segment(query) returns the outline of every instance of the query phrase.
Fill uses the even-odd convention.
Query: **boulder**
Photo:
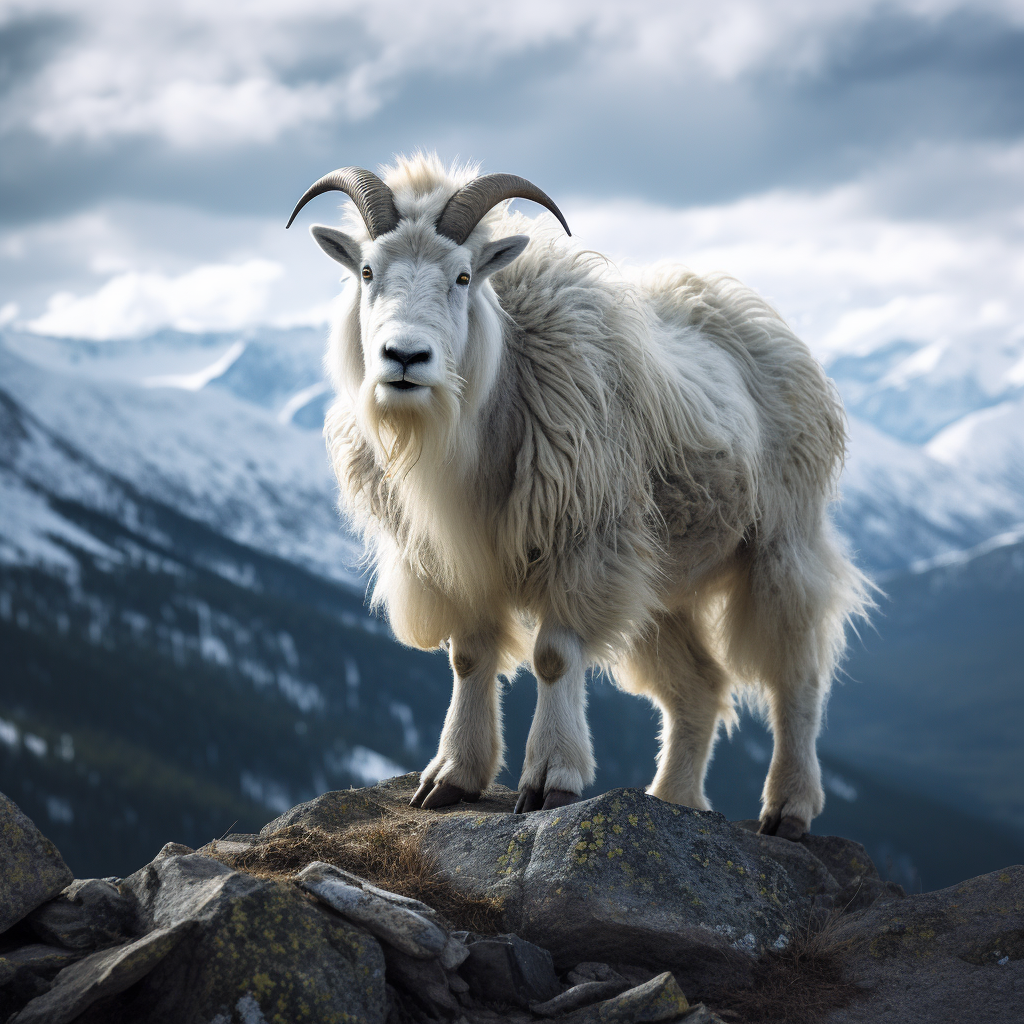
[[[555,972],[551,952],[524,940],[514,933],[492,937],[474,937],[468,944],[468,956],[459,971],[474,996],[485,1002],[513,1005],[525,1008],[532,1003],[547,1001],[558,995],[562,987]]]
[[[134,905],[110,881],[99,879],[75,880],[55,898],[39,907],[27,917],[26,922],[31,931],[45,943],[73,950],[90,950],[103,948],[123,942],[136,934]]]
[[[0,793],[0,933],[4,932],[42,904],[51,899],[73,881],[73,874],[64,862],[56,848],[39,830],[31,820],[4,794]]]
[[[29,944],[6,952],[2,955],[5,961],[18,967],[23,967],[44,980],[50,980],[63,969],[82,958],[83,953],[44,944]]]
[[[642,964],[653,969],[676,971],[685,986],[693,981],[695,971],[742,983],[744,963],[789,935],[808,927],[817,897],[837,892],[840,887],[820,861],[803,846],[773,837],[757,836],[729,824],[721,815],[667,804],[636,790],[619,790],[556,810],[523,815],[481,813],[478,809],[436,817],[423,826],[422,847],[434,857],[448,883],[467,894],[486,895],[503,902],[507,930],[550,950],[561,972],[583,961]]]
[[[61,971],[51,989],[29,1002],[23,1010],[10,1019],[10,1024],[64,1024],[77,1019],[95,1003],[123,992],[139,981],[185,937],[187,929],[184,925],[171,928],[160,928],[131,943],[93,954]]]
[[[880,899],[868,909],[842,917],[831,941],[842,954],[847,972],[866,996],[836,1011],[827,1018],[828,1024],[873,1024],[880,1020],[894,1020],[906,1024],[931,1024],[936,1021],[969,1021],[973,1024],[1000,1024],[1024,1017],[1024,866],[1016,866],[977,877],[945,890],[894,899]]]
[[[435,913],[422,903],[382,890],[347,872],[323,862],[312,862],[293,878],[299,886],[352,922],[362,926],[373,935],[409,956],[420,959],[434,959],[441,955],[448,941],[446,933],[428,918]]]
[[[167,854],[163,854],[122,883],[123,892],[134,901],[139,929],[147,934],[131,943],[93,954],[59,973],[52,990],[30,1002],[14,1020],[55,1024],[72,1019],[84,1022],[135,1021],[151,1022],[256,1020],[321,1021],[356,1021],[382,1024],[385,1015],[384,962],[379,945],[369,934],[313,903],[291,882],[263,880],[232,870],[216,860],[196,854]]]
[[[536,1014],[547,1017],[558,1017],[579,1008],[606,1000],[623,992],[630,986],[621,978],[617,980],[589,981],[576,984],[560,994],[544,1002],[535,1002],[530,1004],[531,1010]]]
[[[665,972],[643,984],[632,988],[612,998],[569,1014],[560,1019],[565,1024],[640,1024],[644,1022],[668,1022],[681,1020],[691,1007],[671,972]]]

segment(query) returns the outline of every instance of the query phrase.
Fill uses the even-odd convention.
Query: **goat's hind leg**
[[[454,673],[453,694],[441,735],[438,752],[421,774],[421,783],[411,802],[412,806],[434,809],[463,801],[475,802],[497,774],[503,758],[502,724],[497,675],[499,652],[496,632],[484,631],[451,639],[450,658]]]
[[[818,673],[810,669],[772,690],[769,695],[770,720],[774,738],[774,749],[762,796],[760,833],[796,840],[808,831],[811,821],[823,810],[824,802],[820,767],[816,752],[816,739],[820,729],[824,692]]]
[[[595,766],[586,714],[586,666],[582,640],[573,631],[544,621],[538,633],[534,649],[534,666],[538,688],[537,704],[527,743],[516,808],[517,813],[558,807],[578,800],[584,788],[594,780]]]
[[[744,666],[744,675],[759,679],[765,690],[774,742],[773,753],[762,796],[760,832],[798,840],[825,806],[816,743],[834,666],[843,646],[844,619],[858,600],[859,577],[824,532],[810,540],[773,544],[757,552],[749,570],[749,592],[739,600],[730,626],[732,650]]]
[[[704,792],[704,780],[719,724],[722,720],[731,720],[734,714],[729,696],[730,682],[725,672],[708,650],[691,615],[680,611],[659,618],[656,629],[650,637],[639,642],[616,670],[616,679],[620,686],[630,692],[646,695],[659,707],[662,717],[657,773],[647,792],[665,801],[701,809],[711,809]]]

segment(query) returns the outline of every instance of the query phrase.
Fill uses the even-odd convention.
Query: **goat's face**
[[[371,397],[381,418],[402,417],[427,409],[439,391],[459,395],[467,381],[479,376],[481,364],[494,364],[496,354],[474,350],[494,341],[470,330],[473,321],[482,315],[479,292],[490,275],[513,261],[528,244],[529,237],[519,235],[480,245],[459,245],[437,233],[432,224],[409,220],[373,241],[360,242],[336,229],[314,224],[310,233],[327,254],[351,271],[360,290],[359,320],[364,378],[360,385],[365,398]]]

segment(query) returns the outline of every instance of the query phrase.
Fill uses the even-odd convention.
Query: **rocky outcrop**
[[[557,810],[515,816],[513,793],[494,786],[479,803],[428,813],[407,806],[418,779],[413,774],[366,789],[328,793],[272,821],[259,835],[233,836],[196,851],[170,843],[129,879],[71,880],[56,853],[8,800],[0,812],[0,828],[23,837],[8,856],[21,865],[18,883],[0,891],[0,1022],[166,1022],[357,1021],[396,1024],[413,1021],[494,1022],[800,1021],[852,1024],[883,1019],[1001,1021],[1015,1019],[1024,991],[1024,868],[1010,868],[948,890],[909,897],[880,878],[860,845],[834,837],[805,836],[799,843],[754,834],[752,822],[729,823],[718,814],[668,805],[635,790],[619,790]]]
[[[59,894],[73,879],[73,875],[54,846],[8,797],[0,792],[0,934],[5,931],[36,908]]]

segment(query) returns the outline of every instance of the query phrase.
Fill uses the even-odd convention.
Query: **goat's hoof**
[[[438,783],[430,787],[426,795],[421,797],[420,792],[426,784],[422,785],[413,798],[412,805],[421,807],[423,809],[435,809],[456,804],[461,801],[474,802],[480,800],[480,792],[467,791],[457,786],[447,783]]]
[[[580,800],[580,795],[570,791],[555,789],[551,789],[546,794],[543,805],[542,810],[547,810],[565,806]]]
[[[541,809],[543,805],[543,795],[542,790],[528,787],[520,791],[514,811],[517,814],[530,812]]]
[[[434,787],[433,779],[424,779],[420,784],[416,792],[410,800],[410,806],[415,807],[420,807],[424,799],[427,795]]]
[[[777,811],[762,820],[757,834],[770,835],[796,842],[807,832],[807,828],[801,820],[793,816],[783,816]]]
[[[515,809],[515,813],[526,813],[539,810],[547,810],[568,805],[579,800],[581,795],[569,791],[554,789],[549,790],[546,795],[539,789],[526,788],[519,795]]]

